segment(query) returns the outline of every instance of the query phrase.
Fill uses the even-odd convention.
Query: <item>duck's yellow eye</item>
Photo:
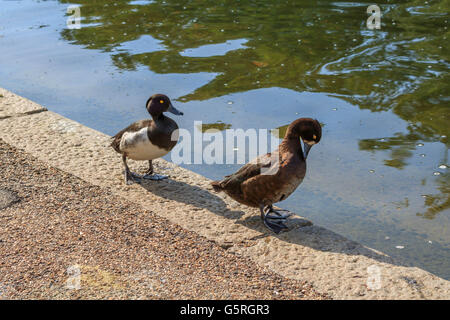
[[[163,104],[164,102],[164,100],[160,100],[160,103]]]
[[[316,140],[317,136],[315,135],[313,135],[313,139]]]

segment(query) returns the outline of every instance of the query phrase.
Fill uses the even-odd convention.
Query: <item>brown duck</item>
[[[277,234],[288,227],[283,222],[291,213],[283,215],[278,211],[274,210],[273,204],[286,199],[290,194],[294,192],[303,180],[306,173],[306,159],[311,147],[321,140],[321,126],[318,121],[310,118],[300,118],[291,123],[288,128],[285,137],[276,151],[258,157],[241,168],[235,173],[226,177],[221,181],[212,182],[213,189],[218,192],[222,191],[237,201],[248,206],[260,208],[262,220],[267,227]],[[303,153],[300,138],[304,143],[304,151]]]
[[[172,150],[176,144],[178,139],[178,126],[175,121],[163,114],[165,112],[170,112],[176,115],[183,115],[183,113],[174,108],[170,100],[166,95],[160,94],[155,94],[147,100],[146,107],[153,120],[142,120],[135,122],[115,135],[111,144],[114,150],[122,155],[122,159],[125,169],[124,175],[126,185],[137,179],[141,178],[153,180],[160,180],[168,177],[154,174],[153,169],[152,160],[162,157]],[[149,160],[149,168],[146,175],[141,176],[131,172],[127,164],[127,158],[135,160]]]

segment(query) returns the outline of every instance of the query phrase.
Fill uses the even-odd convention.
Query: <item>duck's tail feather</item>
[[[120,148],[120,139],[118,139],[115,137],[111,138],[113,139],[110,145],[116,152],[121,153]]]
[[[223,187],[221,185],[221,181],[214,181],[212,182],[211,183],[211,184],[215,192],[218,192],[223,191]]]

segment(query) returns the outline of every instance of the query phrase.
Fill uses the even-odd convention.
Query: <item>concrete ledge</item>
[[[259,211],[238,204],[227,197],[214,194],[206,178],[161,159],[155,162],[155,172],[169,175],[170,179],[158,182],[148,181],[140,185],[124,186],[122,179],[122,169],[120,157],[109,147],[110,137],[59,115],[0,88],[0,129],[1,138],[6,142],[25,151],[57,168],[61,169],[93,184],[106,188],[119,196],[126,198],[185,228],[216,242],[233,253],[243,255],[264,266],[288,278],[308,281],[320,292],[328,293],[334,299],[450,299],[450,282],[417,268],[404,266],[399,262],[384,254],[347,239],[327,229],[314,225],[300,217],[289,220],[290,231],[274,237],[260,224]],[[372,290],[367,285],[371,280],[368,267],[380,271],[380,289]],[[140,171],[145,171],[145,163],[130,162],[131,167]]]
[[[29,100],[14,94],[0,87],[0,120],[14,116],[26,115],[40,112],[47,111],[47,109]]]

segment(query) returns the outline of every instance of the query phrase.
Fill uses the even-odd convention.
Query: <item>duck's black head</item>
[[[304,155],[305,160],[309,152],[311,147],[321,141],[322,129],[320,124],[317,120],[310,118],[299,118],[291,123],[288,128],[285,139],[297,139],[301,138],[304,143]]]
[[[147,111],[149,112],[154,119],[158,119],[164,112],[170,112],[176,115],[182,115],[184,114],[175,108],[174,108],[170,100],[166,95],[162,94],[153,94],[148,100],[146,104]]]

